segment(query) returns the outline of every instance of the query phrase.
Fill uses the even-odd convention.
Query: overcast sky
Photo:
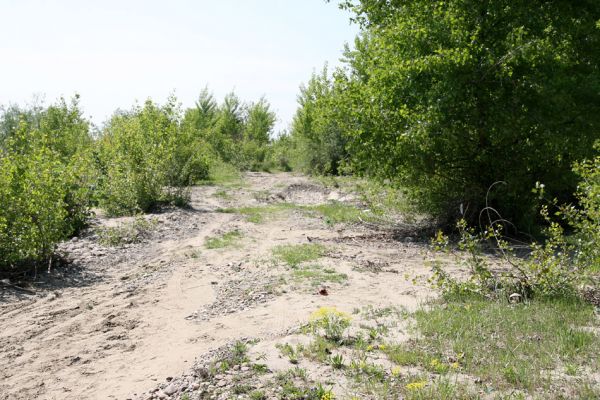
[[[358,28],[348,22],[348,14],[338,9],[335,2],[327,3],[323,0],[117,0],[87,0],[0,0],[0,104],[16,103],[27,104],[35,94],[43,94],[47,104],[62,96],[70,97],[79,92],[84,113],[99,125],[117,108],[130,108],[135,100],[142,101],[149,97],[162,103],[173,90],[184,106],[191,106],[201,89],[207,85],[219,99],[233,89],[244,101],[254,101],[264,94],[279,116],[278,129],[287,127],[295,110],[299,84],[307,81],[314,69],[320,69],[327,60],[331,66],[338,65],[344,43],[353,41]]]

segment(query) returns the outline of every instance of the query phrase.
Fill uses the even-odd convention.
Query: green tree
[[[189,125],[191,128],[196,130],[199,135],[206,135],[208,130],[212,129],[216,122],[218,114],[218,105],[213,95],[209,92],[208,88],[204,88],[201,92],[198,99],[195,103],[196,107],[186,110],[184,120],[184,124]]]
[[[203,141],[195,136],[193,131],[184,129],[182,122],[182,114],[175,98],[171,96],[165,105],[159,106],[150,100],[146,101],[143,107],[137,106],[128,112],[114,115],[106,127],[99,141],[98,161],[103,172],[100,184],[100,205],[113,215],[124,215],[149,210],[161,203],[184,203],[187,197],[186,188],[198,180],[206,178],[208,173],[209,153]]]
[[[573,162],[592,156],[592,144],[600,132],[600,2],[593,0],[569,1],[457,0],[436,1],[426,0],[349,0],[341,5],[354,12],[354,19],[363,29],[354,49],[345,51],[349,72],[338,73],[336,83],[342,96],[338,99],[344,115],[342,122],[351,139],[349,144],[356,169],[392,180],[407,188],[409,194],[420,208],[446,219],[455,217],[461,207],[467,218],[475,221],[486,200],[486,191],[495,181],[507,182],[489,195],[489,202],[504,216],[527,228],[535,216],[535,196],[530,192],[536,181],[545,182],[547,193],[563,202],[568,201],[578,182],[571,170]]]
[[[306,85],[301,86],[298,101],[299,106],[292,123],[291,134],[295,148],[294,167],[309,172],[324,174],[338,174],[343,162],[348,156],[345,148],[347,140],[340,124],[341,118],[338,112],[336,102],[339,96],[325,66],[319,74],[314,73]]]
[[[270,105],[265,98],[261,98],[258,102],[251,104],[248,108],[246,120],[244,128],[244,140],[257,142],[260,145],[266,145],[270,140],[276,119],[275,113],[270,109]]]
[[[7,127],[0,153],[0,246],[0,269],[9,270],[22,264],[34,263],[51,260],[55,245],[60,241],[76,233],[86,224],[92,202],[92,191],[96,176],[91,159],[91,141],[88,123],[83,117],[78,105],[78,96],[69,104],[63,99],[45,109],[38,107],[28,109],[10,108],[2,115],[1,122],[12,121],[2,127]]]

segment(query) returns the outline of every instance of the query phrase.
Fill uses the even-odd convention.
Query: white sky
[[[243,101],[254,101],[264,94],[278,115],[277,129],[287,128],[295,110],[299,84],[307,81],[314,69],[319,70],[327,60],[331,66],[338,65],[344,43],[353,41],[358,28],[348,22],[349,15],[339,10],[335,2],[327,3],[323,0],[189,0],[153,1],[129,0],[0,0],[0,104],[16,103],[27,104],[35,94],[43,94],[47,104],[62,96],[70,97],[79,92],[84,113],[99,125],[117,108],[129,109],[135,100],[142,101],[149,97],[161,104],[173,90],[184,107],[191,106],[202,88],[207,85],[220,101],[227,92],[234,90]]]

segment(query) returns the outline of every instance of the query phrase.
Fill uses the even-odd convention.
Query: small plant
[[[350,366],[350,370],[353,376],[359,381],[371,381],[380,383],[386,381],[386,373],[382,366],[372,363],[367,361],[366,357],[362,357],[351,361]]]
[[[295,279],[299,281],[308,280],[312,286],[319,286],[328,282],[337,283],[341,283],[347,280],[348,276],[343,273],[338,273],[335,269],[325,268],[321,266],[316,264],[302,267],[298,267],[293,270],[292,274]]]
[[[363,211],[355,207],[355,206],[336,201],[331,203],[307,207],[307,210],[316,212],[322,215],[324,221],[329,227],[339,223],[349,223],[372,222],[378,221],[380,219],[368,210]]]
[[[233,393],[238,395],[243,394],[249,393],[252,389],[252,386],[245,384],[235,384],[232,389]]]
[[[256,363],[251,365],[251,367],[253,371],[260,374],[264,374],[270,371],[267,365],[265,364]]]
[[[327,339],[336,342],[340,342],[342,339],[345,331],[350,325],[351,319],[349,315],[332,307],[321,307],[312,314],[310,318],[310,324],[314,332],[321,331]]]
[[[282,345],[279,344],[276,346],[284,356],[287,356],[291,364],[298,364],[299,360],[299,356],[302,352],[304,349],[302,345],[298,344],[296,348],[295,348],[291,345],[287,343],[286,343]]]
[[[344,368],[344,360],[342,355],[341,354],[337,354],[331,357],[330,358],[330,362],[331,366],[335,369],[340,369]]]
[[[260,390],[255,390],[250,393],[250,399],[253,400],[266,400],[267,398],[267,397],[264,391]]]
[[[414,381],[409,383],[405,386],[407,390],[411,391],[415,391],[423,389],[427,384],[427,381],[423,380],[418,380],[420,381]]]
[[[234,345],[232,351],[232,359],[235,365],[236,364],[240,364],[244,362],[248,361],[247,354],[248,350],[248,346],[245,342],[237,341]]]

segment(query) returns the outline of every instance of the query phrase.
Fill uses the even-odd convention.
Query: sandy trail
[[[124,248],[105,248],[98,245],[94,235],[71,242],[65,246],[83,263],[81,280],[68,280],[77,272],[61,271],[49,277],[36,296],[17,296],[6,289],[0,295],[0,399],[127,399],[190,367],[196,357],[233,340],[244,337],[274,339],[306,320],[309,314],[319,306],[329,305],[348,311],[369,304],[376,306],[402,306],[413,309],[431,293],[427,287],[414,284],[407,278],[429,273],[423,262],[424,246],[397,240],[379,240],[369,228],[358,226],[330,227],[317,217],[292,211],[277,214],[261,223],[250,223],[244,215],[218,212],[222,208],[249,206],[267,206],[274,200],[298,204],[320,204],[343,196],[300,176],[288,174],[246,174],[241,186],[193,188],[191,210],[172,210],[158,215],[159,229],[146,242]],[[348,276],[345,282],[328,284],[329,296],[320,296],[314,287],[290,280],[286,269],[272,261],[271,248],[281,244],[308,243],[307,237],[327,245],[330,250],[320,263]],[[204,240],[236,229],[243,234],[239,244],[225,249],[205,249]],[[368,270],[374,265],[385,265],[383,269]],[[99,224],[111,224],[110,220],[100,219]]]

